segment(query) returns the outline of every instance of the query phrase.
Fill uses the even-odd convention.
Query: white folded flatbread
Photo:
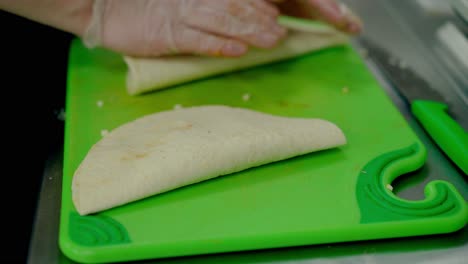
[[[203,56],[181,56],[150,58],[145,58],[124,56],[124,60],[127,66],[126,86],[128,94],[133,95],[141,94],[206,77],[234,71],[296,57],[314,51],[348,42],[349,38],[345,35],[331,28],[320,28],[315,31],[304,31],[292,30],[284,41],[275,48],[266,50],[258,49],[251,49],[248,54],[237,58],[218,58]]]
[[[118,127],[105,136],[90,149],[73,176],[72,185],[73,202],[79,214],[84,215],[94,213],[191,184],[273,162],[312,152],[336,147],[346,144],[346,139],[341,129],[331,122],[322,119],[282,117],[247,109],[216,105],[208,105],[160,112],[142,117]]]

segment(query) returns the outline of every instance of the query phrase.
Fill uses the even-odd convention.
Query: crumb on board
[[[101,130],[101,136],[103,137],[107,135],[108,133],[109,135],[109,131],[105,129],[103,130]]]
[[[245,100],[245,102],[250,100],[251,95],[249,93],[245,93],[246,94],[243,94],[242,99],[244,102]]]
[[[342,88],[341,91],[343,94],[348,94],[349,92],[349,87],[346,86]]]
[[[102,100],[98,100],[96,104],[97,104],[97,106],[101,108],[102,106],[103,108],[104,102]]]
[[[49,180],[52,180],[54,178],[50,177],[49,176]]]
[[[363,170],[362,172],[363,174],[367,174],[367,171]]]
[[[388,190],[393,191],[393,186],[389,184],[387,184],[386,187]]]
[[[180,104],[175,104],[173,107],[174,110],[178,110],[183,108],[184,107]]]

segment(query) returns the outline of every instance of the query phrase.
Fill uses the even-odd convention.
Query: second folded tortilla
[[[73,176],[72,189],[72,197],[76,209],[82,215],[98,212],[160,193],[205,180],[307,153],[336,147],[347,143],[342,130],[331,122],[321,119],[282,117],[247,109],[215,105],[213,106],[201,106],[155,113],[145,116],[116,128],[94,145],[87,154]]]
[[[140,58],[125,56],[124,60],[127,66],[126,87],[128,94],[133,95],[141,94],[210,76],[234,71],[296,57],[310,52],[345,43],[349,40],[347,36],[332,29],[321,29],[317,32],[296,31],[292,30],[284,41],[279,45],[271,50],[251,49],[248,54],[238,58],[218,58],[202,56],[177,56],[153,58]]]

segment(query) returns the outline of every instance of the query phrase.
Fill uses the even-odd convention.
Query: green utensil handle
[[[414,100],[411,105],[411,111],[427,132],[437,144],[448,156],[465,174],[465,176],[468,175],[468,133],[452,118],[451,118],[447,112],[448,106],[442,103],[423,100]]]

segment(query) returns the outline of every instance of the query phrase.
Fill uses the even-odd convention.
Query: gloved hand
[[[362,29],[362,23],[358,16],[354,13],[342,3],[340,3],[334,0],[269,0],[272,2],[276,3],[281,12],[281,13],[289,15],[303,18],[323,21],[332,25],[344,32],[351,34],[358,34]]]
[[[286,34],[286,30],[277,24],[277,18],[280,13],[312,19],[319,19],[331,24],[343,31],[351,33],[359,32],[361,25],[356,16],[333,0],[94,0],[91,20],[83,37],[85,44],[89,47],[101,46],[127,55],[138,56],[158,56],[172,54],[201,54],[215,56],[226,56],[231,57],[240,56],[247,52],[249,46],[264,48],[274,47]]]
[[[273,46],[286,34],[286,30],[276,23],[279,12],[275,6],[264,0],[95,0],[90,23],[83,37],[85,44],[89,47],[102,46],[128,55],[139,56],[157,56],[178,53],[191,53],[224,56],[239,56],[245,53],[250,45],[262,48],[268,48]]]

